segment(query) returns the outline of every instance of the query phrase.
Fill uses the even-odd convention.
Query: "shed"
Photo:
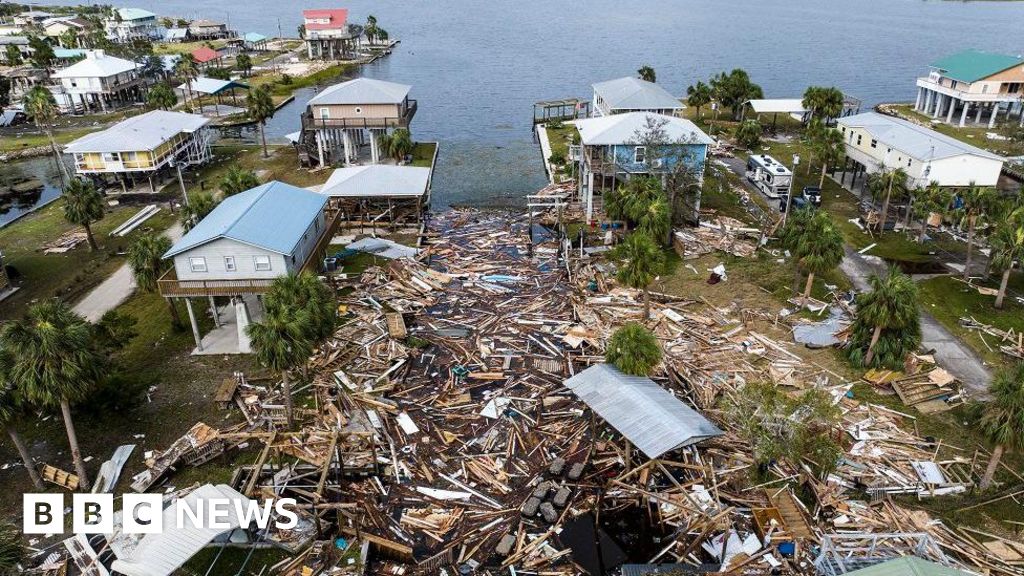
[[[565,381],[565,386],[648,457],[653,459],[673,450],[691,445],[724,434],[714,424],[649,378],[626,375],[610,364],[596,364]]]

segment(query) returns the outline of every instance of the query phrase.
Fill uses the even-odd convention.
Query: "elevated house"
[[[303,11],[304,38],[309,59],[335,60],[352,58],[357,47],[359,39],[362,34],[362,26],[347,23],[348,9],[312,9]]]
[[[981,186],[995,186],[998,182],[1004,161],[1002,157],[931,129],[902,119],[874,112],[873,111],[838,119],[837,124],[844,138],[847,168],[853,172],[852,183],[860,175],[873,173],[885,168],[902,168],[908,175],[911,187],[925,186],[934,181],[945,187],[964,187],[973,182]]]
[[[199,19],[189,23],[187,28],[190,36],[195,39],[205,40],[210,39],[219,39],[228,38],[233,36],[228,29],[226,24],[218,21],[203,19]]]
[[[593,99],[591,108],[593,116],[605,116],[633,112],[651,112],[668,115],[677,115],[685,108],[680,99],[671,95],[663,88],[654,83],[645,81],[634,77],[625,77],[598,83],[593,85]]]
[[[214,311],[213,297],[237,298],[266,292],[275,278],[306,269],[317,270],[333,224],[333,219],[328,220],[325,210],[328,200],[324,195],[277,181],[273,181],[226,198],[208,215],[184,235],[163,257],[173,260],[173,268],[158,280],[159,291],[164,297],[185,299],[198,349],[202,350],[202,342],[190,298],[207,297]],[[244,327],[239,318],[239,331]]]
[[[0,36],[0,56],[6,64],[11,65],[14,63],[8,61],[8,53],[7,55],[8,46],[15,46],[23,61],[31,57],[33,51],[29,43],[29,39],[24,36],[18,36],[11,35],[7,36]]]
[[[1015,111],[1018,116],[1018,124],[1024,127],[1024,57],[991,53],[974,50],[967,50],[943,58],[931,64],[928,76],[917,79],[918,92],[915,102],[915,110],[937,119],[944,119],[946,123],[956,123],[962,127],[970,120],[980,124],[987,118],[988,128],[994,127],[999,114],[1003,112],[1008,117]]]
[[[302,117],[302,130],[301,141],[308,154],[315,154],[319,164],[324,166],[337,163],[346,165],[363,161],[375,164],[385,160],[380,148],[380,136],[398,129],[408,129],[417,109],[417,101],[408,97],[412,86],[366,78],[357,78],[327,88],[311,99]],[[361,156],[360,151],[368,153]]]
[[[268,37],[262,34],[253,32],[250,32],[243,35],[242,39],[243,43],[243,48],[248,51],[264,51],[268,50]]]
[[[179,167],[202,164],[211,158],[210,146],[209,119],[198,115],[157,110],[127,119],[105,130],[87,135],[72,142],[63,149],[65,153],[73,156],[76,174],[104,181],[120,181],[125,190],[139,178],[148,180],[151,191],[156,191],[156,183],[172,176],[171,171]]]
[[[19,36],[24,34],[24,30],[22,26],[15,24],[12,22],[0,22],[0,36]]]
[[[162,32],[156,14],[140,8],[117,8],[114,16],[104,21],[104,30],[108,38],[116,42],[125,43],[137,39],[155,40],[161,38]]]
[[[21,12],[13,17],[13,23],[18,26],[24,27],[29,26],[41,26],[44,21],[57,15],[40,10],[30,9],[31,10]]]
[[[573,121],[580,134],[580,145],[571,149],[571,155],[578,163],[579,175],[579,199],[585,203],[586,220],[590,221],[604,191],[613,189],[637,175],[651,175],[664,177],[676,170],[687,169],[698,181],[702,180],[705,162],[712,139],[688,119],[646,112],[630,112]],[[699,210],[699,200],[694,210]]]
[[[72,31],[77,35],[85,33],[89,26],[89,22],[81,18],[69,17],[59,17],[49,19],[43,23],[43,30],[45,37],[56,40],[63,48],[74,48],[77,46],[64,46],[63,37],[68,31]]]
[[[319,191],[330,199],[330,205],[339,211],[339,220],[351,223],[360,223],[380,222],[395,225],[417,224],[429,205],[431,169],[424,167],[385,165],[377,164],[336,169]]]
[[[138,73],[139,66],[134,62],[108,55],[102,50],[87,51],[84,59],[53,74],[52,77],[60,82],[62,91],[76,107],[80,106],[83,111],[99,109],[105,111],[112,108],[142,101],[145,81]]]

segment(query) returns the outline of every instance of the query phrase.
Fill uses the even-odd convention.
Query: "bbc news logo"
[[[125,494],[121,499],[121,532],[127,534],[156,534],[168,529],[207,528],[228,530],[233,527],[231,520],[236,517],[242,527],[254,525],[259,529],[266,529],[272,522],[275,528],[285,530],[293,528],[298,524],[295,498],[285,498],[258,502],[254,500],[231,498],[212,498],[191,500],[175,499],[169,505],[174,511],[174,526],[165,526],[164,496],[157,494]],[[109,534],[114,532],[114,518],[116,511],[113,494],[73,494],[71,510],[71,529],[74,534]],[[62,494],[29,493],[23,495],[23,534],[62,534],[65,529],[65,500]]]

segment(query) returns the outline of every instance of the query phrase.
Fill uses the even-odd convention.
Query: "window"
[[[224,262],[225,270],[229,272],[233,272],[237,270],[235,260],[233,256],[224,256]]]
[[[361,114],[362,112],[362,111],[361,107],[357,107],[354,109],[354,113],[357,114]]]
[[[319,110],[321,119],[329,119],[330,117],[330,112],[329,108],[325,107],[321,107]]]
[[[876,139],[872,139],[870,145],[871,148],[877,148],[877,141]]]
[[[858,134],[857,137],[857,142],[856,142],[858,146],[861,145],[862,141],[862,135]]]
[[[208,271],[206,261],[204,257],[190,257],[189,259],[191,271],[195,273],[204,273]]]
[[[254,263],[256,271],[271,271],[271,262],[269,256],[254,256]]]
[[[908,157],[907,166],[908,168],[912,166],[912,159],[909,159]]]
[[[634,163],[644,163],[646,160],[646,147],[642,146],[636,146],[634,154]]]

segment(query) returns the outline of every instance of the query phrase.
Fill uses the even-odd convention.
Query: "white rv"
[[[758,154],[749,156],[746,169],[745,177],[766,195],[771,198],[777,198],[782,195],[790,193],[793,177],[793,172],[770,156]]]

